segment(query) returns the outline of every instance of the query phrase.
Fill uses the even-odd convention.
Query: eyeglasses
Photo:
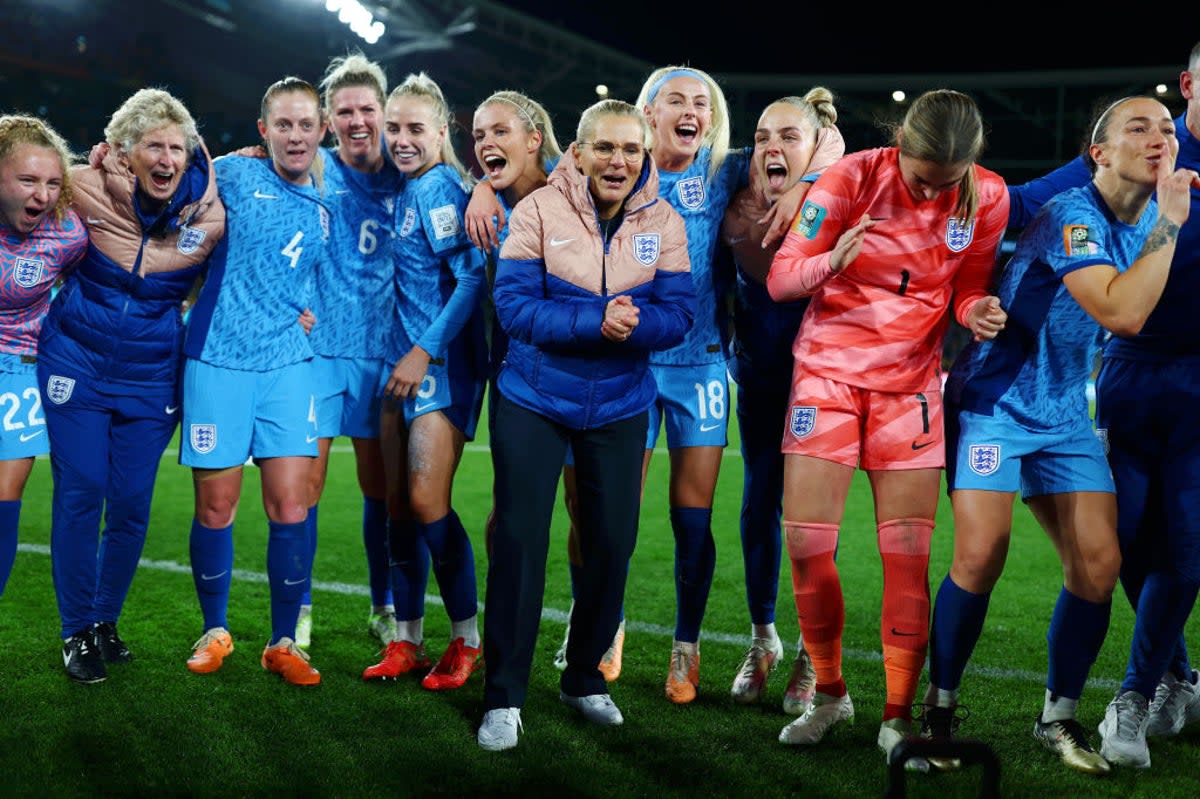
[[[591,147],[595,157],[604,161],[610,161],[619,149],[625,160],[631,162],[638,162],[645,156],[645,148],[637,144],[627,144],[619,146],[611,142],[605,141],[587,142],[581,140],[580,145]]]

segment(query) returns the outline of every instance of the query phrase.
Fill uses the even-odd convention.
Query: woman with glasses
[[[728,404],[728,327],[725,311],[731,280],[714,272],[713,263],[720,223],[733,192],[748,182],[749,150],[729,150],[729,116],[725,96],[715,81],[704,70],[669,65],[655,70],[647,79],[635,105],[647,119],[652,139],[652,156],[660,178],[659,195],[683,217],[698,310],[691,331],[676,346],[651,353],[651,370],[658,394],[650,412],[642,469],[643,485],[660,426],[665,422],[671,463],[670,516],[676,551],[674,575],[677,603],[675,630],[665,691],[671,702],[683,704],[693,701],[699,688],[699,634],[715,567],[716,551],[711,529],[712,504],[726,437]],[[768,212],[768,239],[776,240],[798,209],[804,188],[792,187]],[[620,667],[623,632],[621,627],[603,656],[607,673],[615,677]],[[569,463],[563,475],[568,507],[575,505],[573,468]],[[478,216],[490,222],[497,209],[493,199]],[[570,542],[569,551],[578,553],[577,542]]]
[[[694,301],[683,223],[669,205],[659,200],[656,165],[646,156],[647,124],[636,108],[620,101],[603,101],[583,112],[575,141],[545,185],[517,204],[498,265],[494,293],[498,318],[509,338],[509,349],[496,382],[499,393],[492,442],[495,477],[496,526],[488,575],[485,626],[485,713],[477,741],[487,751],[516,747],[541,610],[550,525],[559,474],[568,444],[576,461],[582,560],[566,667],[560,681],[560,699],[595,724],[616,725],[623,721],[597,665],[616,631],[639,515],[639,473],[649,408],[657,392],[648,368],[648,352],[678,344],[691,325]]]

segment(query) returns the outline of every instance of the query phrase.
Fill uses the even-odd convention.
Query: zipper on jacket
[[[149,233],[144,233],[131,273],[131,277],[137,278],[145,247],[149,237]],[[129,292],[125,292],[124,300],[114,332],[122,330],[130,302]],[[110,353],[102,376],[109,377],[113,362],[119,362],[119,354],[120,342]],[[124,341],[122,336],[119,341]]]

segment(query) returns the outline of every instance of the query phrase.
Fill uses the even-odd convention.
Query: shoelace
[[[760,671],[759,663],[774,654],[769,650],[757,644],[753,644],[748,649],[744,655],[740,672],[739,677],[746,679],[750,679]],[[776,665],[772,661],[768,666],[767,670],[768,672]]]
[[[914,720],[920,721],[922,733],[928,730],[935,737],[953,737],[960,725],[970,717],[970,711],[968,705],[958,704],[951,708],[940,708],[936,706],[919,703],[914,706]],[[949,711],[946,715],[939,718],[938,710],[945,710]]]
[[[192,651],[198,651],[206,647],[218,637],[216,633],[206,632],[193,644]]]
[[[1153,715],[1164,713],[1171,717],[1177,716],[1190,698],[1186,689],[1190,685],[1173,677],[1169,680],[1165,680],[1159,684],[1154,697],[1149,706],[1149,712]]]
[[[1147,710],[1139,705],[1127,692],[1115,700],[1117,712],[1116,716],[1117,736],[1121,738],[1136,738]]]
[[[506,727],[515,727],[519,732],[523,732],[523,725],[521,720],[520,711],[516,709],[504,709],[499,716],[499,724]]]
[[[687,653],[681,649],[673,649],[671,659],[671,673],[677,682],[683,682],[688,680],[689,674],[689,658]]]
[[[1059,737],[1068,739],[1076,748],[1090,752],[1094,751],[1087,739],[1087,734],[1079,721],[1075,719],[1066,719],[1050,722],[1050,725],[1057,728],[1059,732]]]

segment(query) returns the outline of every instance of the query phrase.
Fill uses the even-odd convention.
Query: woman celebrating
[[[320,188],[320,142],[325,132],[317,90],[302,79],[287,77],[269,86],[263,98],[258,126],[271,160],[227,156],[216,163],[229,223],[227,239],[209,261],[203,286],[189,318],[184,367],[184,416],[180,461],[194,470],[195,506],[192,541],[204,540],[208,545],[192,548],[191,564],[205,628],[187,665],[196,674],[216,671],[233,648],[226,619],[233,554],[232,527],[240,499],[244,462],[252,456],[261,470],[262,494],[269,530],[267,557],[272,633],[260,659],[263,667],[295,685],[316,685],[321,676],[295,644],[296,624],[312,561],[307,524],[310,469],[318,451],[311,347],[297,316],[312,305],[314,273],[325,256],[331,217]]]
[[[379,322],[391,313],[393,268],[389,239],[395,201],[404,181],[382,149],[382,125],[388,83],[381,67],[358,53],[332,59],[320,85],[327,120],[338,145],[323,177],[336,222],[330,237],[328,269],[317,270],[313,312],[317,320],[309,338],[314,352],[314,385],[317,392],[318,458],[313,464],[311,502],[308,518],[309,535],[314,557],[317,550],[318,504],[325,485],[332,439],[339,435],[350,436],[354,452],[357,478],[363,497],[362,530],[372,605],[366,628],[385,646],[395,638],[395,623],[388,568],[384,470],[379,442],[380,403],[377,393],[379,375],[386,358],[388,326]],[[313,619],[310,588],[303,597],[296,639],[301,648],[309,646]]]
[[[845,500],[856,465],[867,471],[873,490],[885,581],[881,625],[887,695],[878,743],[887,754],[910,729],[912,704],[928,641],[928,559],[944,456],[939,365],[952,300],[956,318],[978,338],[993,338],[1006,320],[996,298],[986,296],[996,250],[1007,221],[1008,201],[1003,180],[975,163],[984,145],[982,120],[972,99],[957,92],[942,90],[925,93],[914,102],[895,132],[895,146],[857,153],[834,164],[812,188],[768,275],[768,291],[777,302],[813,296],[793,349],[796,362],[785,434],[784,524],[802,636],[817,675],[813,705],[779,734],[785,744],[816,744],[831,726],[854,715],[841,670],[842,592],[834,557]]]
[[[481,166],[504,215],[508,216],[519,201],[547,183],[547,173],[562,155],[549,115],[539,103],[516,91],[504,90],[495,93],[480,103],[475,112],[472,132],[476,160]],[[498,321],[492,329],[489,378],[494,380],[507,349],[507,339]],[[497,232],[498,242],[493,250],[497,255],[507,237],[508,227],[504,226]],[[494,410],[496,391],[489,393],[489,411]],[[477,232],[471,237],[486,240],[486,233]]]
[[[1074,713],[1090,668],[1104,640],[1121,559],[1117,539],[1114,487],[1103,446],[1091,427],[1084,390],[1099,349],[1101,324],[1115,335],[1136,335],[1157,303],[1167,279],[1179,228],[1189,215],[1188,185],[1197,179],[1191,170],[1173,170],[1178,144],[1169,111],[1154,99],[1134,96],[1112,104],[1097,118],[1087,156],[1094,170],[1093,183],[1055,196],[1025,230],[1005,271],[997,294],[1010,315],[1006,327],[994,340],[970,343],[958,358],[947,385],[950,436],[949,483],[955,515],[954,561],[938,593],[931,636],[932,658],[926,722],[931,735],[949,736],[962,673],[982,630],[991,591],[1002,572],[1008,548],[1014,497],[1017,489],[1055,545],[1063,564],[1064,582],[1048,630],[1049,668],[1044,705],[1033,733],[1070,768],[1092,773],[1108,773],[1110,764],[1093,749]]]
[[[114,114],[104,132],[109,149],[98,169],[82,166],[73,169],[73,207],[87,223],[90,244],[80,267],[70,275],[47,315],[39,343],[38,377],[44,399],[54,481],[51,554],[63,634],[66,672],[78,682],[96,682],[106,677],[104,662],[125,662],[132,657],[115,627],[144,545],[154,483],[161,456],[175,429],[180,402],[177,383],[183,332],[181,306],[198,278],[202,264],[224,234],[225,214],[217,194],[215,176],[191,115],[180,101],[161,89],[143,89],[131,96]],[[102,508],[106,524],[98,551],[96,545]]]
[[[765,280],[777,247],[764,249],[760,243],[767,230],[761,221],[788,190],[796,186],[806,190],[817,177],[844,154],[844,142],[836,124],[837,114],[830,91],[816,86],[803,97],[784,97],[768,105],[758,121],[751,167],[753,180],[734,197],[725,214],[720,232],[732,255],[736,269],[733,357],[730,370],[738,386],[737,412],[744,469],[741,528],[747,600],[752,624],[751,644],[730,690],[738,703],[753,703],[763,695],[768,677],[784,653],[774,622],[781,554],[780,519],[783,488],[783,458],[779,450],[793,360],[791,348],[808,300],[785,304],[774,303],[766,291]],[[813,681],[811,663],[801,644],[784,697],[783,710],[794,715],[802,714],[811,700]]]
[[[561,678],[561,700],[597,724],[623,723],[597,665],[616,631],[639,512],[639,465],[645,440],[647,411],[656,393],[648,367],[648,351],[677,345],[690,326],[694,303],[683,224],[676,213],[658,199],[657,171],[647,155],[648,128],[637,108],[618,101],[602,101],[583,113],[571,151],[561,160],[548,185],[530,194],[515,210],[497,272],[494,293],[498,317],[511,341],[497,383],[499,390],[492,446],[495,474],[496,527],[487,584],[485,715],[477,734],[480,746],[491,751],[516,747],[541,609],[550,523],[559,473],[568,444],[573,450],[578,476],[581,566],[566,667]]]
[[[47,123],[37,118],[13,115],[0,117],[0,391],[9,407],[0,441],[0,591],[2,595],[16,556],[22,495],[36,457],[49,451],[36,376],[37,338],[50,303],[51,288],[64,269],[79,259],[87,248],[87,235],[79,216],[71,211],[70,152],[66,142]]]
[[[479,665],[481,654],[474,555],[470,539],[451,502],[452,481],[466,440],[472,439],[481,408],[486,376],[486,358],[482,314],[485,258],[467,239],[461,216],[467,202],[466,173],[453,150],[448,131],[451,115],[439,87],[423,73],[410,76],[390,94],[384,115],[387,150],[408,184],[396,208],[395,290],[392,352],[401,356],[383,376],[384,405],[380,431],[388,480],[392,593],[396,604],[397,636],[385,649],[383,660],[363,671],[364,680],[393,679],[411,670],[429,666],[424,650],[424,598],[430,560],[451,622],[450,645],[421,683],[427,690],[459,688]]]

